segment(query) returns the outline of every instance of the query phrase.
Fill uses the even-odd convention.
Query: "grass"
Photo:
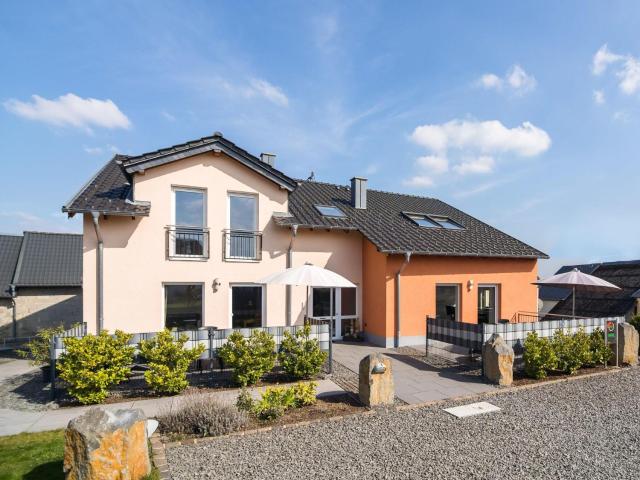
[[[35,433],[26,433],[0,438],[0,480],[25,480],[46,479],[51,480],[64,479],[63,470],[63,461],[64,441],[63,430],[56,430],[47,432]]]
[[[10,436],[0,437],[0,480],[63,480],[64,430],[59,430],[36,433],[26,433]],[[159,480],[159,471],[153,468],[150,474],[141,480]]]

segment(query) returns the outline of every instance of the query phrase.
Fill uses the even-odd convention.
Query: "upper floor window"
[[[435,228],[443,228],[453,230],[463,229],[463,227],[448,217],[444,216],[430,215],[424,214],[404,213],[406,216],[418,225],[422,227]]]
[[[258,199],[256,195],[239,193],[229,193],[229,226],[225,234],[225,259],[230,260],[259,260],[261,253],[261,234],[258,230]]]
[[[315,208],[324,216],[341,218],[346,216],[342,210],[335,206],[331,205],[315,205]]]
[[[173,188],[173,224],[167,230],[167,237],[168,257],[173,258],[178,257],[199,259],[208,257],[208,232],[206,228],[206,192],[200,189],[182,188]]]

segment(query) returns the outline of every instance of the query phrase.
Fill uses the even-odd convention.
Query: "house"
[[[212,136],[135,156],[115,155],[63,208],[64,213],[83,215],[84,243],[84,317],[91,332],[101,328],[140,332],[207,326],[231,328],[302,324],[307,312],[313,317],[334,319],[336,338],[362,330],[370,341],[383,346],[414,344],[424,339],[426,315],[439,316],[466,322],[493,322],[536,307],[537,261],[547,255],[439,200],[369,189],[365,178],[353,177],[349,186],[296,180],[275,168],[275,154],[252,155],[217,132]],[[305,287],[266,286],[255,283],[266,275],[308,262],[334,271],[351,280],[357,288],[327,289]]]
[[[33,335],[43,328],[61,325],[68,327],[75,323],[82,322],[82,235],[70,234],[35,232],[25,232],[21,235],[0,235],[0,337],[25,337]]]
[[[564,300],[570,296],[572,292],[572,288],[563,288],[543,285],[539,287],[538,294],[538,313],[542,316],[550,312],[560,301]],[[583,273],[591,275],[599,264],[597,263],[590,263],[592,264],[570,265],[566,265],[559,268],[555,274],[559,274],[568,272],[576,268]]]
[[[593,317],[602,317],[623,316],[627,320],[636,315],[640,314],[640,260],[605,262],[588,265],[585,272],[605,280],[621,288],[621,290],[606,292],[594,292],[576,291],[575,312],[576,316]],[[559,315],[570,315],[572,310],[571,290],[567,290],[563,298],[548,312]]]

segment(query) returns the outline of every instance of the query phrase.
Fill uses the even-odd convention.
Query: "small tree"
[[[275,348],[275,342],[272,335],[262,330],[253,330],[249,338],[246,340],[240,332],[234,332],[228,337],[227,342],[219,351],[219,354],[225,364],[232,368],[234,381],[243,386],[251,385],[257,383],[263,375],[273,369],[276,357]]]
[[[68,390],[71,395],[83,404],[100,403],[106,398],[110,386],[115,385],[125,380],[129,374],[135,348],[128,345],[132,335],[116,330],[114,335],[109,335],[106,330],[97,335],[88,335],[81,338],[65,338],[66,351],[62,356],[59,364],[60,376],[69,385]]]
[[[206,347],[200,344],[195,349],[185,349],[185,344],[188,340],[187,334],[182,334],[176,340],[169,330],[165,329],[152,339],[144,340],[140,343],[140,350],[143,357],[147,360],[149,368],[144,374],[147,384],[156,392],[174,394],[183,391],[188,385],[186,374],[189,365],[203,353]]]
[[[284,332],[284,336],[278,358],[280,364],[287,373],[298,378],[310,378],[318,374],[327,358],[328,354],[320,349],[318,340],[310,338],[311,328],[308,324],[302,329],[297,330],[294,335],[287,331]]]
[[[32,340],[26,344],[24,349],[18,350],[17,353],[21,358],[29,359],[31,365],[38,366],[42,366],[50,363],[50,346],[52,338],[57,335],[61,335],[65,330],[62,324],[56,327],[41,329]]]
[[[541,379],[546,377],[548,371],[556,368],[557,364],[557,358],[549,340],[546,338],[540,338],[535,331],[528,334],[524,344],[523,360],[526,374],[532,378]]]

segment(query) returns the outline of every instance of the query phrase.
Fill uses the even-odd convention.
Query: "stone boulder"
[[[640,340],[640,336],[635,328],[631,324],[625,323],[618,323],[618,356],[620,364],[637,365],[638,363],[638,352]]]
[[[370,407],[393,404],[395,395],[391,360],[387,357],[379,353],[368,355],[361,360],[359,366],[359,395],[361,402],[365,405]]]
[[[151,466],[147,441],[146,418],[141,409],[110,411],[95,406],[82,415],[71,420],[65,432],[64,471],[66,480],[138,480],[151,472]]]
[[[491,382],[504,386],[508,386],[512,384],[513,380],[513,374],[514,352],[512,347],[508,345],[500,335],[494,334],[483,346],[482,352],[483,368],[485,378]]]

